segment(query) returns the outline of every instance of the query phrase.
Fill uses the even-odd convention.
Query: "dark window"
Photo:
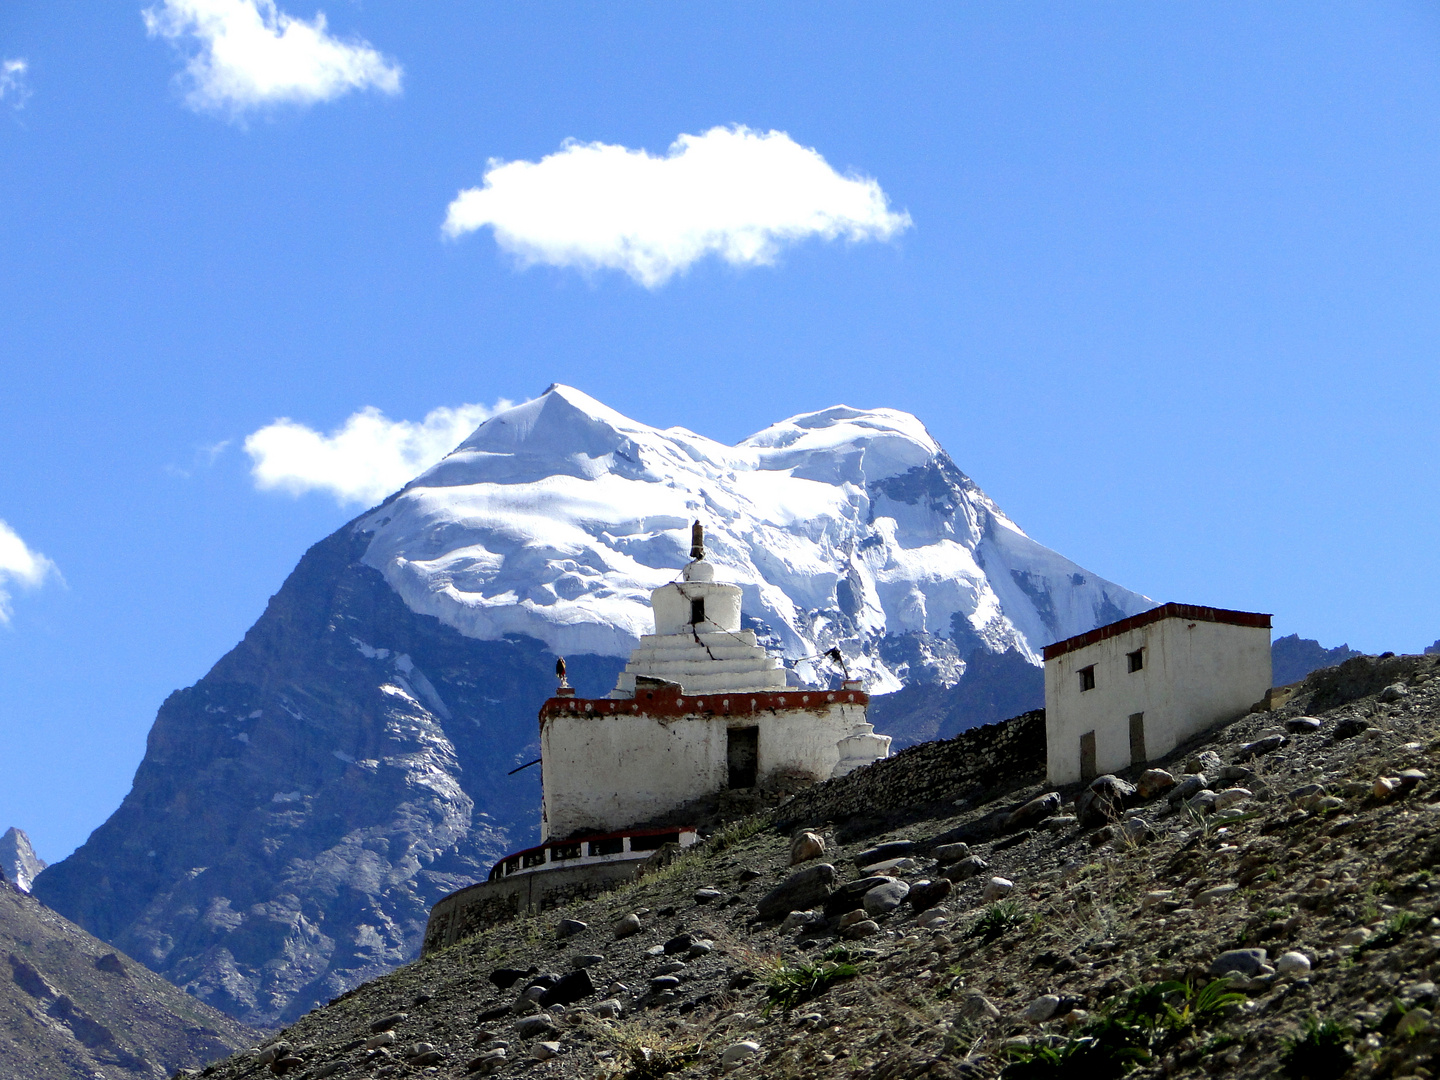
[[[1127,653],[1128,669],[1130,673],[1133,673],[1142,670],[1144,666],[1144,648]]]
[[[624,839],[619,837],[589,842],[589,848],[591,856],[597,856],[623,854],[624,849]]]
[[[728,787],[732,789],[752,788],[756,785],[758,761],[758,727],[735,727],[728,729],[727,738]]]
[[[545,851],[542,849],[537,851],[523,853],[521,858],[525,868],[542,865],[546,862]]]
[[[508,874],[516,872],[521,868],[520,860],[517,856],[506,860],[504,864],[504,873]]]
[[[705,612],[705,602],[703,598],[691,599],[691,612],[690,623],[697,624],[704,622],[706,617]]]
[[[635,836],[631,838],[631,851],[651,851],[658,850],[666,844],[679,844],[679,831],[675,832],[642,836]]]
[[[1093,664],[1084,668],[1079,669],[1078,673],[1081,693],[1095,688],[1095,670]]]
[[[1148,760],[1145,741],[1144,718],[1143,712],[1129,715],[1129,729],[1131,764],[1141,764]]]
[[[581,846],[578,842],[573,844],[556,845],[551,848],[551,861],[572,859],[581,857]]]
[[[1097,773],[1096,752],[1096,737],[1093,730],[1080,735],[1080,764],[1081,782],[1088,782],[1096,777]]]

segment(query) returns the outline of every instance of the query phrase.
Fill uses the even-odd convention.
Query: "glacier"
[[[356,523],[369,542],[362,561],[380,572],[412,611],[433,616],[466,636],[491,641],[518,634],[539,640],[556,653],[624,657],[652,627],[648,593],[673,579],[687,560],[691,520],[705,523],[709,554],[721,577],[741,586],[747,622],[787,664],[793,685],[822,683],[833,675],[816,659],[835,646],[874,694],[898,690],[906,674],[882,656],[882,640],[907,633],[954,642],[961,648],[941,679],[951,685],[963,674],[966,652],[1015,650],[1034,665],[1044,645],[1155,606],[1149,598],[1098,577],[1031,539],[951,459],[916,417],[900,410],[836,407],[785,419],[731,446],[680,428],[657,429],[629,418],[573,387],[554,384],[536,399],[495,414],[446,457]]]

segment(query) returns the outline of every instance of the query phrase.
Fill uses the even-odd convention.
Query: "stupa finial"
[[[704,559],[705,555],[704,538],[704,525],[697,519],[692,526],[692,541],[690,555],[692,560]]]

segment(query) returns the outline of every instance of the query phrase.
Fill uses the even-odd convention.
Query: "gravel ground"
[[[734,824],[639,882],[600,898],[494,928],[373,982],[302,1018],[271,1045],[206,1068],[215,1077],[499,1076],[509,1078],[842,1077],[1010,1077],[1193,1076],[1429,1077],[1440,1071],[1436,981],[1440,967],[1440,785],[1440,657],[1359,657],[1311,676],[1283,706],[1251,714],[1156,763],[1176,785],[1152,773],[1130,794],[1144,770],[1032,803],[1016,822],[1008,815],[1051,790],[1027,777],[975,779],[1000,797],[975,805],[933,804],[932,792],[892,784],[895,805],[871,807],[864,820],[825,820],[824,800],[808,804],[825,852],[793,866],[785,807]],[[800,872],[821,883],[786,922],[758,917],[762,898]],[[640,930],[618,938],[616,925],[632,914]],[[1193,773],[1191,800],[1168,799]],[[856,856],[885,842],[911,845],[860,858]],[[1321,1051],[1312,1066],[1300,1055],[1313,1042]],[[846,884],[877,877],[863,896]],[[957,739],[955,770],[967,769]]]

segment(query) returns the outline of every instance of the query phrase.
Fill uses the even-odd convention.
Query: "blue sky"
[[[27,828],[44,858],[61,858],[120,802],[164,695],[197,679],[243,634],[304,550],[363,507],[324,490],[259,489],[244,441],[281,418],[327,433],[367,406],[413,424],[437,409],[525,399],[562,380],[641,420],[733,441],[782,417],[840,402],[914,411],[958,462],[1035,538],[1103,575],[1154,597],[1275,612],[1277,629],[1371,650],[1418,651],[1440,636],[1436,485],[1440,274],[1440,14],[1424,3],[557,5],[329,0],[322,32],[313,0],[280,4],[314,72],[247,71],[244,51],[206,67],[205,18],[254,0],[11,3],[0,8],[0,409],[0,570],[10,615],[0,631],[0,824]],[[656,239],[669,276],[648,281],[600,238],[583,266],[568,239],[519,169],[510,204],[496,194],[457,236],[443,232],[451,204],[501,162],[539,162],[572,140],[664,154],[680,136],[785,132],[776,171],[823,224],[769,226],[770,262],[686,256],[684,221]],[[605,202],[619,188],[572,154],[583,196]]]

